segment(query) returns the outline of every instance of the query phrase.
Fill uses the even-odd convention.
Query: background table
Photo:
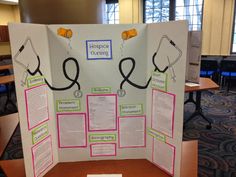
[[[12,83],[14,83],[14,75],[7,75],[5,76],[0,76],[0,84],[5,84],[7,88],[7,99],[6,101],[4,110],[6,110],[8,103],[10,103],[17,111],[17,108],[14,102],[10,99],[11,97],[11,90],[9,85]]]
[[[9,65],[0,65],[0,71],[5,70],[13,69],[13,65],[11,64],[7,64]]]
[[[13,113],[15,114],[11,114],[4,116],[0,117],[0,156],[1,156],[5,149],[15,130],[19,122],[18,115],[18,113]]]
[[[198,141],[196,140],[192,140],[190,141],[183,141],[182,146],[182,153],[181,160],[182,158],[181,165],[181,177],[198,177]]]
[[[8,177],[26,177],[25,172],[24,166],[24,162],[23,159],[18,159],[16,160],[8,160],[0,161],[0,166],[6,175]]]
[[[0,76],[0,84],[7,84],[15,82],[14,81],[14,75],[7,75],[5,76]]]
[[[185,105],[186,104],[190,102],[194,103],[196,105],[194,113],[184,122],[184,126],[193,118],[196,116],[200,115],[201,117],[209,123],[206,127],[207,129],[211,129],[211,121],[205,117],[202,111],[201,104],[201,92],[207,90],[214,90],[219,88],[219,85],[218,85],[213,81],[209,78],[200,78],[199,86],[195,86],[191,87],[189,86],[185,86],[185,92],[190,94],[188,100],[185,101]],[[194,101],[193,97],[193,93],[196,92],[196,101]]]

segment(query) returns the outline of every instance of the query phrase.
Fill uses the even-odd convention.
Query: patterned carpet
[[[10,141],[3,154],[0,158],[0,160],[7,160],[23,158],[23,156],[21,140],[20,128],[19,125],[18,125]],[[0,116],[5,116],[3,115],[11,114],[17,112],[17,109],[13,106],[10,104],[7,105],[7,109],[5,111],[4,109],[6,101],[6,96],[5,92],[3,95],[1,92],[0,101]],[[11,100],[16,103],[16,97],[14,93],[11,96]],[[5,176],[0,167],[0,177],[5,177]]]
[[[206,116],[213,121],[212,128],[211,130],[207,130],[205,126],[208,124],[205,121],[199,117],[196,117],[187,124],[184,133],[183,140],[199,140],[199,166],[198,177],[236,177],[236,112],[236,94],[230,94],[227,96],[219,92],[215,94],[211,92],[203,92],[202,97],[202,106],[205,117]],[[4,154],[0,159],[15,159],[23,157],[19,126],[18,126]],[[185,106],[185,117],[188,117],[194,110],[194,105],[190,103]],[[0,177],[4,177],[4,175],[0,171]],[[13,112],[16,110],[12,110]]]
[[[0,160],[7,160],[14,159],[18,159],[23,157],[21,139],[20,129],[19,124],[15,130],[14,134],[11,139],[4,153],[0,156]],[[0,116],[4,116],[5,115],[14,113],[18,112],[16,107],[11,104],[7,104],[6,109],[3,108],[5,108],[5,104],[7,99],[7,95],[4,93],[5,94],[1,94],[0,101]],[[15,104],[16,106],[16,96],[13,89],[15,88],[12,88],[13,92],[11,95],[11,99]]]
[[[0,161],[1,160],[5,160],[18,159],[23,158],[23,154],[21,141],[20,126],[18,125],[14,133],[14,137],[13,135],[5,151],[1,157]]]
[[[230,94],[227,96],[219,92],[215,94],[208,92],[203,92],[202,97],[202,105],[203,111],[205,116],[213,121],[212,128],[211,130],[208,130],[204,127],[208,124],[201,117],[197,117],[192,120],[186,125],[186,130],[185,128],[183,140],[199,140],[199,166],[198,177],[236,177],[236,114],[236,94]],[[194,105],[190,103],[190,104],[185,105],[185,117],[188,117],[194,110]]]
[[[5,160],[22,158],[23,157],[21,139],[20,129],[19,124],[15,130],[14,134],[11,139],[6,148],[5,152],[0,156],[0,160]],[[16,107],[11,104],[7,104],[6,109],[4,109],[7,98],[7,97],[6,93],[0,95],[0,117],[6,115],[18,112]],[[13,90],[13,92],[11,95],[11,99],[15,104],[16,106],[16,96]],[[13,87],[12,90],[14,89]]]

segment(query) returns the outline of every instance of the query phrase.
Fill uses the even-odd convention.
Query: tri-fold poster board
[[[39,177],[44,175],[58,163],[63,162],[120,159],[146,159],[170,175],[176,177],[180,177],[181,150],[183,123],[183,112],[185,73],[186,60],[187,54],[188,26],[186,21],[171,22],[154,24],[110,25],[50,25],[28,24],[9,24],[11,47],[12,52],[21,131],[25,165],[27,177]]]
[[[200,31],[189,31],[188,42],[188,54],[186,68],[186,81],[191,83],[196,83],[198,84],[200,80],[200,76],[201,58],[202,34],[202,32]]]

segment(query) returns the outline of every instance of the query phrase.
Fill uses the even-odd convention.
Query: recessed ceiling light
[[[14,5],[18,4],[18,0],[0,0],[0,4],[9,4]]]

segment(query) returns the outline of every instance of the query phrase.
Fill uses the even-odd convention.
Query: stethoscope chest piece
[[[80,98],[84,95],[83,94],[81,90],[75,90],[73,94],[74,94],[74,97],[79,98]]]
[[[124,97],[126,95],[126,91],[123,89],[118,89],[117,91],[117,95],[120,97]]]

